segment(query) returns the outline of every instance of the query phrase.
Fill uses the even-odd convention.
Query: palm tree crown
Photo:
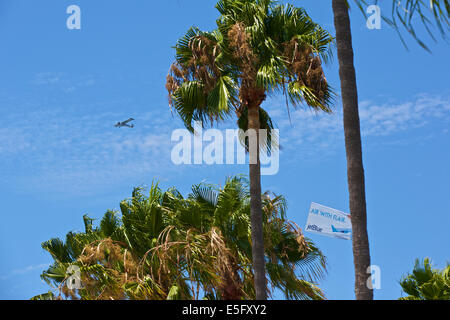
[[[290,5],[277,5],[271,0],[220,0],[216,6],[221,15],[217,22],[218,28],[211,32],[205,32],[193,27],[176,44],[176,62],[171,66],[166,85],[168,90],[170,103],[189,129],[193,130],[192,121],[210,122],[223,120],[234,111],[239,119],[247,107],[259,106],[269,93],[284,93],[292,104],[305,103],[313,108],[329,112],[332,93],[322,70],[322,61],[327,61],[330,55],[330,45],[332,41],[331,35],[311,20],[304,10]]]

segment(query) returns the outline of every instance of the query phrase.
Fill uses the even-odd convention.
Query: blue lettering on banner
[[[333,218],[335,221],[343,222],[343,223],[345,222],[345,218],[344,217],[340,217],[336,215],[334,215]]]
[[[322,232],[323,229],[318,227],[317,225],[308,225],[307,230],[311,230],[319,232]]]
[[[311,209],[311,213],[313,214],[320,215],[327,218],[332,219],[339,222],[345,223],[345,217],[341,217],[337,215],[329,213],[330,212],[321,211],[317,209]]]

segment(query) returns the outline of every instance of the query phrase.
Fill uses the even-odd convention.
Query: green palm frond
[[[55,300],[55,296],[52,292],[48,292],[48,293],[41,294],[33,297],[29,300],[37,300],[41,301],[44,300]]]
[[[298,279],[292,271],[279,264],[267,263],[266,268],[273,286],[281,290],[284,294],[286,299],[291,300],[323,300],[324,296],[321,290],[314,284],[304,280]]]
[[[430,259],[426,258],[422,261],[416,259],[412,273],[402,277],[400,281],[400,285],[402,289],[408,296],[399,298],[402,300],[450,300],[450,282],[448,276],[450,272],[450,264],[442,271],[432,268],[432,264]]]
[[[321,110],[327,113],[333,112],[330,105],[333,98],[331,94],[331,90],[328,86],[326,91],[324,91],[324,95],[322,99],[317,96],[311,89],[304,85],[298,82],[293,82],[288,84],[287,93],[290,103],[295,106],[299,104],[306,103],[312,108],[317,110]]]
[[[92,233],[94,231],[93,228],[93,223],[94,219],[91,219],[86,213],[83,217],[84,224],[85,228],[85,233]]]
[[[57,238],[53,238],[41,244],[41,247],[45,250],[49,252],[55,260],[59,262],[64,263],[72,262],[73,260],[67,247],[61,239]]]
[[[215,88],[210,92],[207,98],[208,105],[210,110],[208,112],[211,116],[216,117],[216,119],[224,120],[225,116],[229,114],[232,109],[233,111],[233,105],[236,103],[235,98],[237,93],[236,86],[233,81],[231,77],[227,76],[222,76],[218,78]]]
[[[207,204],[211,209],[217,205],[218,197],[217,191],[215,190],[215,186],[202,183],[198,185],[194,185],[191,190],[190,198],[201,204],[203,203]]]
[[[100,223],[100,229],[104,237],[112,237],[115,232],[119,229],[120,225],[120,221],[118,217],[117,216],[117,212],[110,210],[108,210],[104,215]]]
[[[56,261],[50,266],[50,267],[41,274],[41,279],[47,283],[48,285],[58,287],[58,285],[65,281],[67,277],[67,270],[70,264],[68,263],[63,263]]]

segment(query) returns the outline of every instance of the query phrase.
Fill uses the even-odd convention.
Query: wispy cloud
[[[129,110],[130,101],[111,101],[97,102],[90,105],[76,106],[67,105],[62,108],[59,104],[61,100],[54,101],[47,107],[39,103],[8,99],[9,110],[15,110],[3,115],[3,125],[0,129],[0,165],[2,169],[2,176],[21,186],[48,188],[55,190],[63,190],[62,186],[69,186],[73,189],[90,190],[123,181],[151,180],[150,174],[159,173],[170,165],[170,137],[172,131],[176,126],[167,107],[165,113],[158,110],[133,115],[136,119],[135,129],[117,128],[113,126],[117,121],[123,120],[130,115],[123,112],[106,111],[110,105],[112,110]]]
[[[0,165],[3,169],[2,175],[20,186],[45,188],[55,190],[65,190],[65,186],[70,186],[72,192],[76,189],[92,192],[93,189],[116,184],[121,181],[149,181],[155,176],[173,172],[180,169],[171,163],[170,156],[172,145],[170,139],[172,130],[181,127],[181,122],[172,118],[166,105],[152,111],[133,115],[136,120],[135,129],[121,128],[114,128],[113,124],[131,115],[116,110],[129,110],[130,101],[106,101],[80,107],[74,106],[61,106],[56,103],[44,107],[37,103],[15,99],[6,99],[13,111],[3,116],[3,125],[0,129]],[[315,113],[307,109],[291,110],[291,123],[288,119],[284,104],[280,100],[266,101],[265,106],[280,128],[281,144],[283,148],[281,156],[294,161],[301,159],[314,159],[331,156],[343,146],[342,112],[337,108],[334,114]],[[437,122],[450,122],[450,105],[448,97],[421,95],[408,102],[378,104],[372,101],[361,101],[360,106],[361,126],[364,137],[385,139],[385,137]],[[39,75],[40,82],[50,85],[63,80],[56,75]],[[234,128],[235,121],[228,123],[228,128]],[[108,110],[104,105],[113,106],[120,105],[120,108],[112,107]]]
[[[42,86],[53,87],[66,93],[71,93],[81,88],[90,87],[96,84],[96,78],[92,75],[85,75],[74,78],[64,73],[60,72],[43,72],[35,75],[34,79],[31,82],[32,85],[38,86]]]
[[[20,274],[24,274],[37,270],[42,270],[48,268],[50,264],[48,263],[43,263],[41,264],[35,265],[31,265],[24,268],[12,270],[14,271],[10,272],[14,275]]]
[[[278,101],[268,101],[267,108],[280,129],[281,144],[286,152],[293,151],[302,158],[306,158],[319,155],[324,156],[335,152],[337,148],[341,147],[344,141],[342,112],[339,108],[332,114],[317,113],[308,109],[301,109],[291,110],[291,122],[288,118],[285,105]],[[360,115],[362,136],[367,138],[384,137],[419,128],[435,122],[450,123],[450,97],[421,95],[408,102],[394,103],[378,103],[368,100],[360,102]]]
[[[434,120],[439,119],[443,121],[450,121],[450,101],[449,97],[445,97],[439,96],[435,97],[431,97],[427,95],[421,95],[415,101],[398,104],[376,104],[370,101],[364,101],[361,105],[361,110],[360,114],[362,125],[362,131],[365,136],[384,136],[403,131],[423,126]]]
[[[48,268],[50,264],[51,263],[41,263],[43,264],[31,265],[23,268],[17,269],[12,270],[11,272],[5,275],[0,276],[0,280],[4,281],[16,276],[20,275],[24,275],[35,271],[42,271]]]
[[[47,72],[44,72],[36,74],[34,80],[31,81],[32,84],[37,85],[47,85],[56,84],[60,82],[61,81],[62,73]]]

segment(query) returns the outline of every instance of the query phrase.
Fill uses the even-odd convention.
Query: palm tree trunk
[[[242,282],[238,272],[240,266],[234,261],[229,258],[228,263],[232,266],[231,270],[225,269],[221,275],[223,279],[222,285],[218,288],[221,295],[222,300],[242,300],[243,294],[242,286]]]
[[[367,286],[367,281],[370,276],[367,272],[368,268],[371,264],[367,229],[367,225],[364,171],[362,157],[361,139],[356,78],[353,57],[353,52],[349,13],[349,9],[347,0],[333,0],[332,4],[334,15],[334,20],[338,53],[340,81],[341,81],[341,91],[343,106],[345,141],[347,160],[347,170],[349,194],[349,203],[351,215],[353,234],[353,249],[355,272],[355,292],[357,300],[373,300],[373,290]]]
[[[256,164],[249,164],[250,188],[250,202],[251,224],[252,251],[254,275],[254,280],[256,295],[256,300],[267,300],[267,287],[265,271],[264,249],[263,234],[262,208],[261,195],[261,181],[260,168],[259,145],[259,130],[260,126],[259,119],[259,106],[248,106],[248,129],[256,130],[257,135],[256,148],[256,155],[250,154],[250,158],[256,156]]]

